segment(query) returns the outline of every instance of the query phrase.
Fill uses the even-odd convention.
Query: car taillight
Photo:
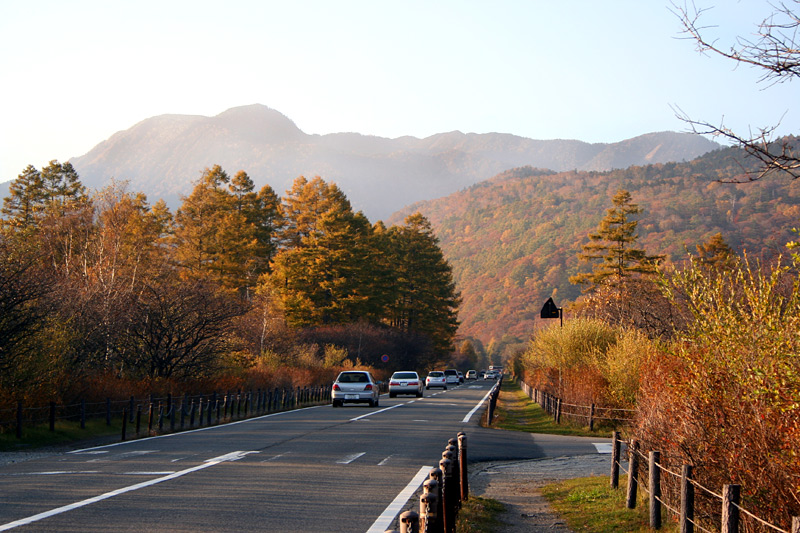
[[[419,385],[419,382],[409,382],[408,385],[411,386],[415,386]]]
[[[398,386],[400,385],[399,382],[390,382],[390,386]]]
[[[340,391],[341,390],[338,384],[334,384],[333,386],[333,390],[338,391]]]
[[[371,384],[368,384],[366,385],[364,390],[372,390],[372,388],[373,388]]]

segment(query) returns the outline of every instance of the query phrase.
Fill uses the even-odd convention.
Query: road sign
[[[540,315],[542,319],[550,319],[561,318],[560,309],[556,305],[551,296],[545,303],[541,311],[541,315]]]

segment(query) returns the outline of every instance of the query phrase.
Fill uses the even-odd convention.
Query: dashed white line
[[[350,454],[344,457],[344,458],[335,462],[338,464],[349,464],[362,456],[366,454],[366,452],[359,452],[361,453]]]
[[[365,414],[354,418],[350,419],[350,421],[356,421],[361,420],[367,417],[393,409],[401,406],[405,404],[400,403],[392,406]]]
[[[384,466],[389,460],[391,458],[395,456],[395,454],[391,454],[378,463],[378,466]]]

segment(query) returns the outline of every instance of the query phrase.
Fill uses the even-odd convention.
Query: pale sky
[[[668,0],[422,0],[384,1],[380,0],[126,1],[0,0],[0,71],[3,85],[0,100],[0,181],[12,180],[30,163],[40,169],[52,159],[63,161],[86,153],[103,140],[147,118],[163,114],[216,115],[232,107],[260,103],[282,112],[309,135],[348,131],[393,138],[405,135],[423,137],[447,131],[509,133],[535,139],[575,139],[591,142],[614,142],[650,132],[687,130],[672,109],[677,106],[694,118],[729,125],[743,132],[781,123],[780,134],[800,133],[799,83],[757,84],[761,72],[696,52],[694,43],[680,39],[681,26]],[[732,43],[732,35],[751,36],[772,10],[767,0],[693,0],[698,7],[712,7],[702,18],[722,45]]]

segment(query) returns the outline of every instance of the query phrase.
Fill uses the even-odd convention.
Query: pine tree
[[[429,221],[419,212],[406,218],[402,227],[393,227],[391,231],[393,248],[392,261],[395,265],[396,288],[396,301],[391,305],[389,323],[403,331],[422,333],[430,339],[437,354],[442,355],[452,350],[452,343],[459,324],[457,314],[461,296],[456,290],[451,267],[444,257]]]
[[[29,165],[23,171],[9,186],[9,196],[3,199],[2,218],[3,227],[17,231],[23,231],[31,229],[35,226],[35,217],[43,209],[45,196],[44,191],[44,186],[40,172],[33,165]]]
[[[176,226],[174,232],[176,247],[176,259],[183,269],[185,278],[203,280],[211,280],[225,288],[246,291],[255,286],[257,280],[260,248],[256,236],[256,225],[248,219],[251,209],[247,204],[247,198],[255,200],[250,179],[240,175],[233,187],[227,187],[231,181],[227,174],[218,164],[210,169],[206,169],[189,196],[185,198],[175,217]]]
[[[607,214],[601,221],[596,232],[589,235],[590,242],[582,247],[582,251],[579,255],[580,261],[595,263],[591,272],[578,274],[569,278],[571,283],[587,285],[585,292],[594,290],[597,286],[608,283],[613,284],[618,283],[633,275],[646,275],[655,273],[657,262],[664,256],[648,256],[643,249],[633,248],[638,236],[636,232],[638,221],[629,218],[642,212],[637,204],[633,204],[630,192],[619,189],[612,200],[614,207],[607,210]]]

